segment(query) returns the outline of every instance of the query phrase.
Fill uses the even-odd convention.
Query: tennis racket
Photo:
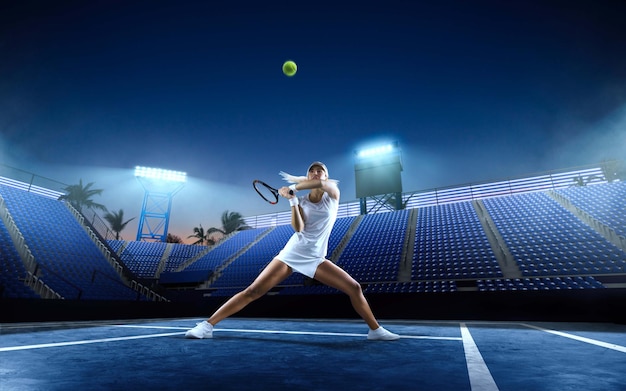
[[[258,180],[253,180],[253,186],[257,193],[266,201],[271,204],[277,204],[279,199],[279,194],[278,190],[274,188],[262,181]],[[288,192],[293,196],[293,189]]]

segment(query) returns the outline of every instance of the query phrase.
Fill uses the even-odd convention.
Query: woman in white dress
[[[205,321],[199,323],[184,335],[188,338],[212,338],[213,327],[222,320],[236,313],[253,301],[261,297],[291,274],[294,270],[347,294],[350,298],[353,307],[369,327],[368,340],[395,340],[401,338],[396,334],[392,333],[381,327],[374,316],[368,303],[363,294],[360,284],[346,272],[325,258],[331,231],[337,216],[340,194],[337,181],[329,179],[327,166],[320,162],[314,162],[309,167],[306,177],[296,177],[283,173],[283,177],[292,184],[279,189],[279,194],[289,200],[291,207],[291,224],[295,232],[280,252],[247,288],[233,296]],[[309,195],[297,196],[297,191],[310,190]]]

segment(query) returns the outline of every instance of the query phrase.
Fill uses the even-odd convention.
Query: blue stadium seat
[[[4,198],[8,210],[25,239],[26,243],[39,266],[38,274],[41,280],[66,299],[83,299],[106,300],[110,299],[125,300],[137,300],[139,295],[125,284],[63,202],[0,184],[0,194]]]

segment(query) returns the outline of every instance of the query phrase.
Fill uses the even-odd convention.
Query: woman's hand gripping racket
[[[277,204],[279,199],[279,191],[262,181],[258,180],[253,180],[253,186],[257,193],[266,201],[271,204]],[[289,194],[293,195],[294,194],[293,190],[289,190]]]

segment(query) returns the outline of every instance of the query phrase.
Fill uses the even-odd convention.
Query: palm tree
[[[208,240],[212,240],[214,244],[218,242],[226,236],[234,232],[249,229],[251,228],[245,222],[241,214],[237,212],[230,212],[227,210],[221,215],[222,229],[217,228],[213,227],[208,230],[206,234]],[[211,235],[217,232],[221,233],[221,235]]]
[[[207,235],[204,230],[204,229],[200,223],[199,227],[194,227],[193,229],[194,233],[193,235],[189,235],[188,238],[193,238],[191,237],[198,238],[196,239],[198,240],[191,244],[198,245],[203,245],[208,239]]]
[[[236,231],[246,230],[251,228],[245,222],[243,217],[240,213],[236,212],[229,212],[227,209],[222,215],[221,220],[223,229],[219,231],[226,235]]]
[[[119,240],[120,232],[125,228],[128,223],[134,219],[134,217],[124,222],[124,218],[123,215],[124,213],[122,209],[120,209],[119,212],[105,213],[104,218],[109,224],[111,229],[116,235],[116,240]]]
[[[175,243],[182,244],[183,242],[183,241],[179,236],[169,233],[168,232],[166,239],[166,243]]]
[[[225,236],[233,232],[242,230],[251,229],[245,222],[241,214],[237,212],[230,212],[227,210],[221,215],[222,228],[211,227],[205,231],[202,226],[194,228],[194,235],[190,235],[189,238],[194,237],[199,239],[192,244],[201,244],[205,243],[208,245],[213,245],[220,241]],[[219,232],[222,235],[212,235]]]
[[[101,195],[104,189],[91,189],[94,183],[93,181],[84,186],[83,185],[82,179],[80,179],[79,183],[75,185],[69,185],[64,189],[67,193],[59,197],[59,200],[66,200],[75,208],[80,212],[82,212],[82,208],[85,207],[95,209],[99,209],[103,211],[107,211],[107,209],[104,205],[94,202],[91,198],[95,195]]]

